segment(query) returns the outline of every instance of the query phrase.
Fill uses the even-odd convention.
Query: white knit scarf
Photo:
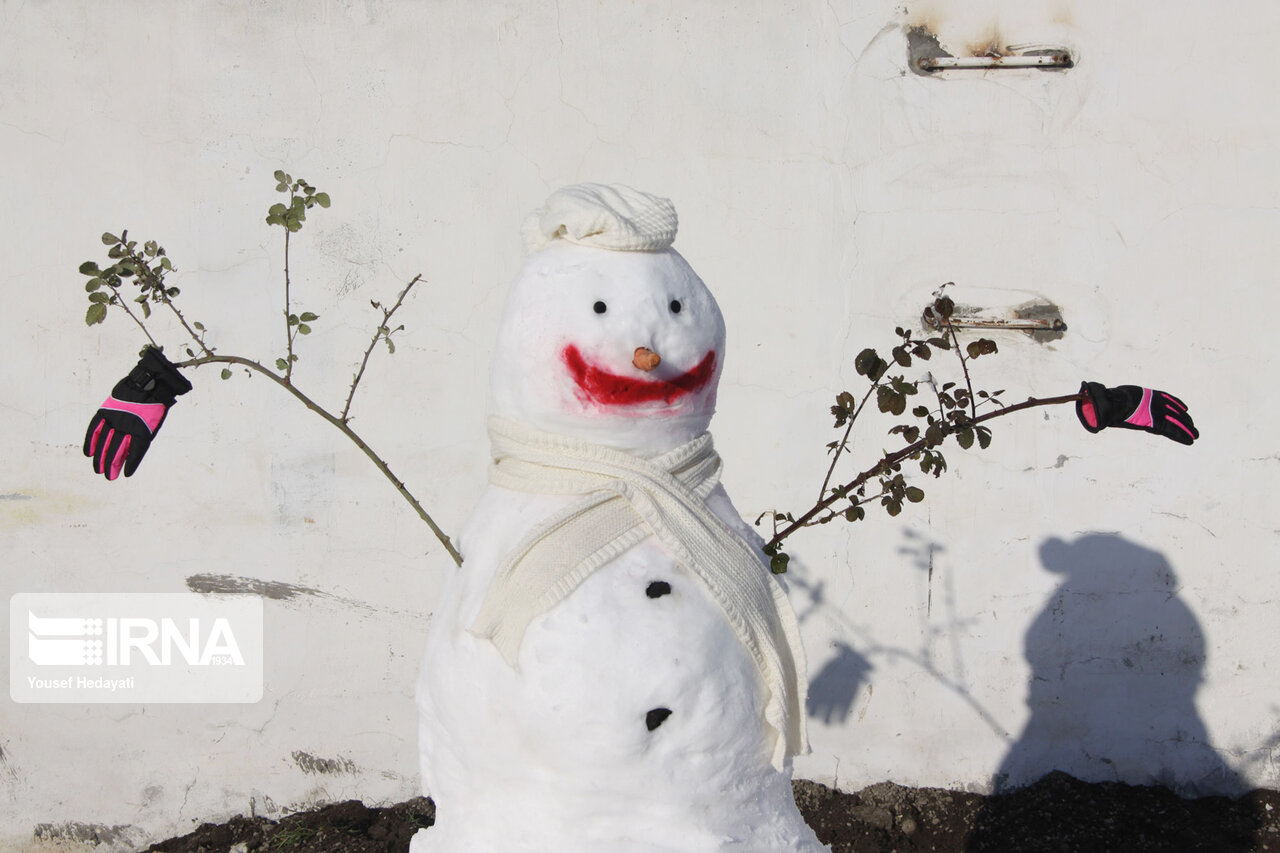
[[[723,523],[705,503],[719,481],[721,465],[708,432],[666,453],[648,459],[566,436],[534,430],[495,416],[489,424],[494,462],[489,477],[496,486],[532,493],[582,496],[534,527],[519,541],[497,571],[471,631],[492,640],[508,663],[514,666],[526,628],[533,619],[559,603],[598,568],[650,535],[655,535],[680,564],[697,577],[720,608],[756,664],[769,691],[765,714],[767,724],[778,733],[771,762],[781,770],[787,758],[807,749],[804,715],[805,689],[804,656],[795,615],[780,584],[773,577],[758,551]]]

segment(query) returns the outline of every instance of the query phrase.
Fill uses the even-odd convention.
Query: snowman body
[[[414,853],[662,851],[825,851],[800,816],[792,798],[789,761],[777,767],[777,731],[764,723],[770,693],[757,664],[695,567],[687,567],[658,536],[646,535],[592,571],[565,596],[527,622],[513,660],[475,628],[493,587],[526,536],[578,498],[490,484],[457,539],[465,563],[443,591],[432,618],[417,688],[423,788],[437,803],[437,823],[414,837]],[[706,287],[674,250],[614,251],[555,239],[528,261],[510,291],[490,375],[494,414],[513,423],[648,458],[678,447],[707,430],[723,355],[724,322]],[[717,483],[705,498],[706,509],[756,550],[761,573],[769,574],[758,540]]]

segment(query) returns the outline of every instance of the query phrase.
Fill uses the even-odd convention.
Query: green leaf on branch
[[[925,450],[922,454],[920,465],[922,472],[928,474],[932,473],[935,478],[939,477],[946,469],[946,464],[944,456],[939,452],[931,450]]]
[[[844,425],[853,414],[856,407],[856,402],[850,393],[846,391],[840,393],[837,397],[835,405],[831,407],[830,411],[836,419],[834,426],[837,428]]]
[[[107,313],[107,305],[102,302],[95,302],[88,307],[85,319],[86,324],[90,326],[101,323],[105,320]]]
[[[785,553],[779,552],[772,556],[770,562],[770,568],[772,573],[777,574],[782,574],[786,573],[790,557]]]
[[[985,449],[989,447],[991,442],[991,430],[984,426],[976,426],[975,430],[978,442],[981,449]]]
[[[91,293],[99,289],[104,283],[102,279],[95,277],[86,281],[85,286],[85,291]]]
[[[974,432],[972,428],[966,427],[959,430],[956,434],[957,441],[963,449],[970,449],[974,442]]]
[[[995,354],[998,350],[996,343],[992,340],[983,338],[969,343],[966,347],[966,351],[971,359],[975,359],[983,355]]]
[[[230,379],[232,375],[232,371],[227,368],[223,368],[220,373],[220,377],[222,380],[226,380]]]
[[[907,382],[902,376],[896,376],[891,379],[890,385],[896,393],[907,395],[915,395],[918,391],[916,382]]]
[[[311,333],[311,327],[304,323],[298,324],[298,331],[300,334],[307,335]]]
[[[330,205],[330,198],[327,193],[321,192],[315,194],[314,199],[319,206],[323,208],[328,208]]]
[[[854,363],[856,371],[860,375],[869,375],[874,365],[881,360],[875,350],[871,348],[866,348],[856,357]]]
[[[288,369],[288,363],[285,359],[281,358],[277,358],[275,364],[279,370],[284,371]]]
[[[109,246],[120,243],[120,238],[108,232],[104,232],[101,236],[102,243]]]
[[[100,271],[96,263],[92,261],[86,261],[79,266],[78,270],[81,274],[86,275],[94,276],[98,275]]]
[[[877,404],[880,411],[886,413],[890,413],[894,415],[901,415],[905,411],[906,403],[906,397],[889,386],[882,386],[877,389]]]
[[[314,313],[310,312],[303,312],[300,316],[300,321],[305,323],[314,321],[314,320],[318,319],[318,315]]]
[[[915,503],[919,503],[924,499],[925,495],[923,490],[914,486],[910,486],[905,489],[905,495],[908,501]]]

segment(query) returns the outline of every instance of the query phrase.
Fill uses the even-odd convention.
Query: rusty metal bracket
[[[1027,68],[1050,70],[1060,70],[1075,67],[1070,52],[1064,50],[1042,53],[1038,51],[1019,55],[990,55],[959,57],[953,56],[928,56],[920,58],[917,62],[919,69],[926,72],[932,72],[955,69],[968,69],[985,70]]]
[[[1068,329],[1066,323],[1060,318],[1055,318],[1051,320],[1009,319],[973,317],[958,317],[953,315],[950,320],[951,325],[958,329],[984,329],[1041,332],[1064,332]],[[937,323],[929,324],[927,320],[925,324],[940,331],[941,327]]]
[[[1060,338],[1068,329],[1059,306],[1042,297],[1037,297],[1016,305],[1010,305],[1002,308],[994,306],[981,307],[974,305],[956,304],[949,321],[953,328],[996,331],[1018,331],[1032,334],[1036,339],[1042,341]],[[926,308],[921,317],[922,327],[940,331],[944,328],[935,314]]]

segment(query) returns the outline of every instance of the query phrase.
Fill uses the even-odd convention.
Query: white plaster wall
[[[954,279],[959,301],[1012,304],[1039,295],[1061,306],[1070,331],[1048,345],[1006,332],[978,380],[1019,396],[1073,392],[1082,378],[1165,387],[1187,398],[1205,437],[1192,449],[1130,433],[1088,436],[1065,408],[1000,421],[989,452],[949,454],[952,470],[899,518],[820,528],[793,539],[793,591],[811,661],[814,753],[796,762],[799,774],[852,789],[880,780],[987,790],[1000,772],[1017,784],[1057,765],[1086,776],[1165,781],[1186,792],[1280,784],[1273,665],[1276,527],[1266,503],[1277,465],[1269,351],[1276,308],[1276,65],[1265,51],[1280,15],[1272,4],[1012,3],[833,3],[83,2],[0,3],[0,171],[6,244],[0,333],[8,358],[0,425],[7,450],[0,489],[5,564],[0,592],[184,591],[193,575],[226,575],[305,588],[266,601],[265,698],[256,705],[21,705],[0,699],[0,844],[22,849],[37,824],[103,827],[124,846],[251,810],[272,816],[324,800],[398,801],[417,791],[411,683],[436,587],[453,565],[418,519],[354,446],[264,380],[200,371],[135,478],[110,484],[93,475],[79,450],[86,421],[143,341],[122,319],[87,330],[78,263],[99,256],[104,228],[162,241],[179,268],[183,301],[223,350],[273,360],[282,350],[279,231],[262,223],[278,167],[328,190],[335,206],[311,216],[292,257],[297,304],[322,316],[302,346],[297,382],[324,402],[340,402],[374,321],[369,299],[388,299],[416,272],[427,281],[405,307],[397,354],[377,353],[356,402],[355,425],[450,531],[457,529],[484,481],[487,356],[505,285],[519,264],[518,223],[555,187],[580,180],[619,181],[672,197],[682,218],[678,247],[720,297],[731,338],[716,430],[730,492],[743,513],[800,508],[818,491],[835,393],[858,387],[852,356],[914,322],[934,287]],[[981,41],[1068,43],[1079,59],[1070,73],[1009,72],[940,80],[906,73],[905,24],[926,24],[956,52]],[[883,446],[879,425],[865,425],[861,458]]]

